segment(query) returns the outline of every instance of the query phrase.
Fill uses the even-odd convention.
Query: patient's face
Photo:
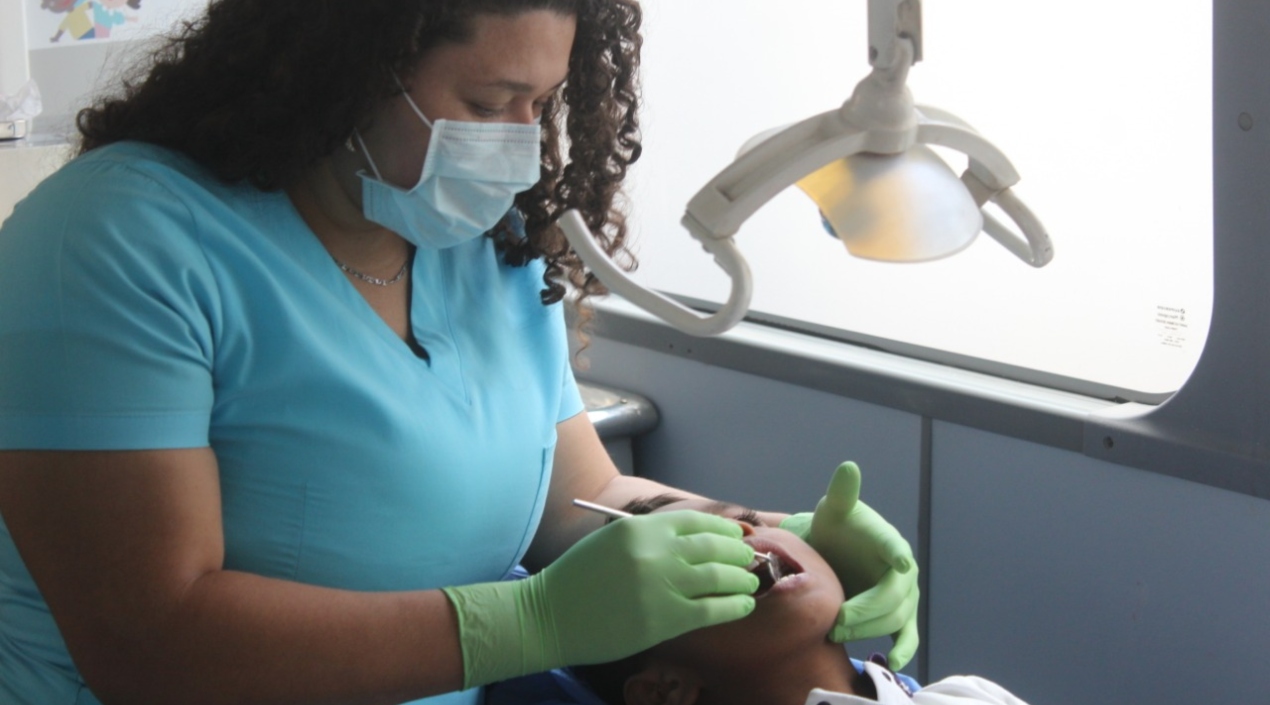
[[[733,518],[754,528],[744,540],[759,553],[770,553],[780,559],[784,573],[793,573],[774,585],[764,578],[754,611],[744,619],[690,632],[653,648],[656,655],[699,668],[739,669],[751,664],[758,667],[787,655],[795,658],[811,646],[823,645],[844,600],[843,590],[833,571],[817,552],[796,535],[783,529],[761,525],[753,513],[741,507],[704,500],[684,500],[661,507],[654,512],[690,509]],[[761,567],[755,573],[765,573]]]

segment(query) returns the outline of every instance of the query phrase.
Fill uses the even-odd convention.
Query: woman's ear
[[[624,685],[623,693],[626,705],[695,705],[700,693],[701,683],[695,672],[680,667],[660,664],[653,664],[628,678]]]

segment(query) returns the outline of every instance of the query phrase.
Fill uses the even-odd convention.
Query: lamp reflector
[[[816,202],[827,225],[844,244],[851,255],[866,259],[894,262],[916,262],[937,259],[954,254],[968,246],[983,227],[983,216],[966,187],[944,161],[932,149],[915,143],[905,152],[892,155],[858,153],[835,161],[797,182],[798,186]]]

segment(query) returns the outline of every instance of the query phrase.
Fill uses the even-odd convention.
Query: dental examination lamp
[[[704,337],[728,331],[745,316],[752,294],[751,271],[732,238],[745,220],[779,193],[795,183],[815,201],[826,224],[855,257],[896,262],[926,261],[949,256],[967,247],[982,230],[1028,264],[1040,268],[1052,259],[1052,244],[1039,221],[1011,189],[1021,178],[1003,153],[956,116],[936,108],[915,105],[905,82],[910,67],[922,58],[921,0],[869,0],[869,54],[873,69],[841,107],[755,137],[742,148],[740,155],[692,198],[681,222],[733,281],[728,301],[713,315],[701,315],[666,296],[639,285],[601,250],[576,209],[565,212],[559,222],[574,251],[609,289],[687,333]],[[970,161],[960,180],[927,144],[964,153]],[[1018,226],[1021,237],[982,209],[991,201]]]

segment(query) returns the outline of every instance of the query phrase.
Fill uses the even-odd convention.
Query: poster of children
[[[208,0],[27,0],[26,15],[29,50],[71,45],[80,42],[94,42],[142,39],[168,30],[176,22],[205,8]]]

